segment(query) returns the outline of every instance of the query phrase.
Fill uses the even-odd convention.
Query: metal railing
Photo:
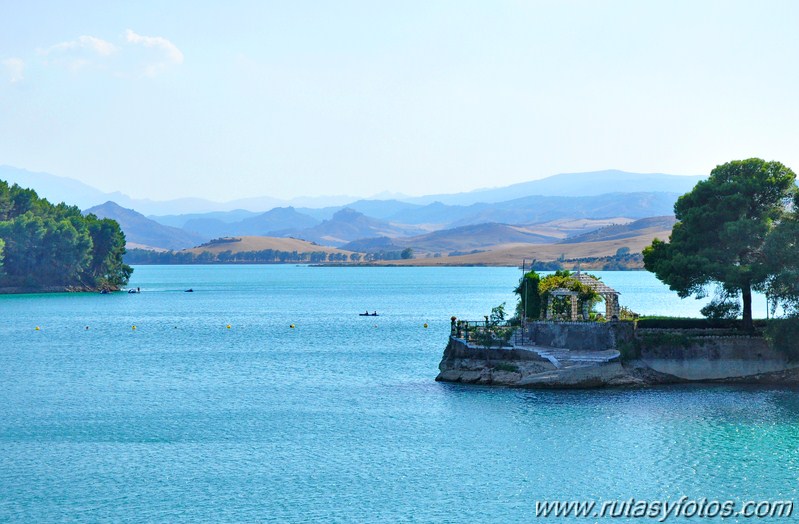
[[[451,323],[451,336],[465,341],[469,343],[489,348],[493,347],[497,348],[508,347],[512,346],[511,340],[514,338],[514,332],[518,329],[518,325],[512,325],[507,321],[497,322],[493,322],[486,318],[481,321],[459,320],[452,316]]]

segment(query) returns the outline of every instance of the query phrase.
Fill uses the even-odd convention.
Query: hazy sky
[[[385,191],[418,194],[459,191],[526,181],[558,173],[616,168],[630,171],[705,174],[719,162],[755,156],[779,160],[799,171],[799,1],[585,1],[388,1],[62,2],[0,0],[0,163],[75,178],[104,190],[157,199],[192,196],[223,200],[258,195],[285,197],[327,194],[370,195]]]

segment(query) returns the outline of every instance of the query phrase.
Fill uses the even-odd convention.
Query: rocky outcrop
[[[439,366],[438,381],[531,388],[583,388],[635,386],[697,382],[709,382],[799,385],[799,362],[792,362],[781,352],[770,347],[762,337],[707,333],[699,334],[675,330],[633,330],[631,323],[564,323],[540,322],[524,335],[533,335],[509,348],[495,349],[482,348],[461,338],[451,337]],[[622,359],[619,348],[625,352],[626,359]],[[541,340],[550,345],[538,345]]]
[[[526,348],[488,349],[472,345],[463,340],[451,337],[439,367],[438,381],[537,388],[577,388],[600,387],[606,385],[632,385],[642,383],[638,378],[628,375],[619,360],[619,353],[615,351],[558,351],[554,348],[534,347]]]
[[[440,381],[498,385],[514,385],[531,376],[555,369],[554,365],[550,361],[534,352],[520,348],[506,349],[489,349],[472,346],[462,340],[453,337],[450,339],[439,367],[440,373],[436,379]]]

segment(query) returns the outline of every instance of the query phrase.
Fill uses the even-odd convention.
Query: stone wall
[[[590,322],[558,322],[536,321],[527,324],[525,339],[534,345],[575,350],[600,351],[608,349],[617,349],[619,344],[634,339],[634,326],[632,322],[608,322],[604,323]]]
[[[533,351],[517,348],[493,349],[489,349],[467,344],[464,340],[451,337],[444,353],[444,359],[473,359],[503,361],[538,361],[549,362]]]
[[[790,363],[784,354],[769,347],[765,339],[755,336],[693,336],[682,330],[639,330],[640,360],[653,370],[687,380],[698,381],[749,377],[771,373],[781,372],[798,367],[799,363]]]

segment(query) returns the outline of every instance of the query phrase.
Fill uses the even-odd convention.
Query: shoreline
[[[75,293],[99,293],[104,289],[108,289],[109,293],[121,292],[121,288],[94,288],[86,286],[53,286],[35,287],[13,286],[7,287],[0,287],[0,295],[42,294]]]
[[[476,263],[462,262],[442,263],[420,262],[424,259],[417,259],[411,263],[406,263],[395,261],[361,262],[345,263],[335,262],[331,263],[269,262],[211,262],[170,264],[132,263],[133,266],[255,266],[262,265],[271,266],[275,265],[288,266],[331,267],[509,267],[522,268],[518,263]],[[634,272],[645,271],[644,267],[604,269],[588,267],[580,264],[580,270],[603,271],[613,271]],[[563,269],[576,270],[578,264],[564,264]],[[531,268],[536,271],[553,271],[555,269]]]

